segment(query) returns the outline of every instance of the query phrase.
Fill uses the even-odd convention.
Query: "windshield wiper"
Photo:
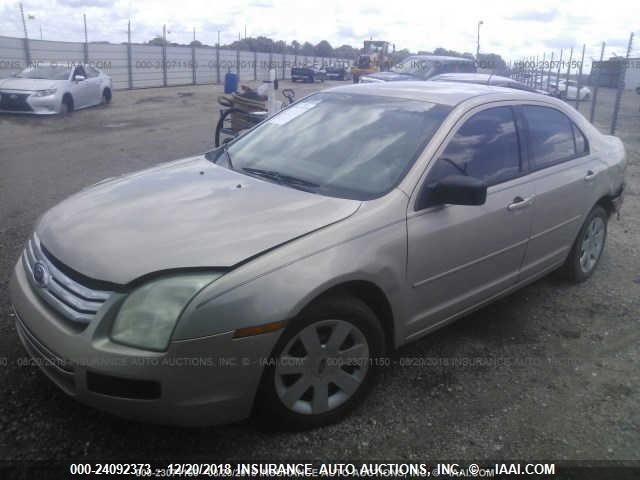
[[[281,173],[273,170],[269,170],[249,167],[243,167],[242,170],[248,174],[261,177],[278,182],[278,183],[288,185],[296,188],[300,188],[304,190],[315,189],[319,187],[318,184],[293,176]]]

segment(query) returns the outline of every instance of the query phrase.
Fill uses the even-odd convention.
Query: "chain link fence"
[[[49,41],[0,36],[0,78],[8,77],[32,64],[49,63],[74,65],[80,63],[93,65],[111,76],[115,89],[130,89],[152,87],[222,83],[226,72],[237,73],[241,82],[267,80],[269,69],[275,69],[277,79],[290,79],[292,67],[313,64],[324,67],[338,63],[350,65],[351,61],[347,59],[309,56],[294,54],[256,52],[224,49],[217,46],[182,46],[139,44],[128,41],[123,44]]]
[[[542,90],[563,99],[572,105],[589,119],[611,134],[615,134],[620,118],[625,116],[638,117],[634,120],[640,120],[640,115],[633,115],[639,110],[626,108],[621,115],[621,106],[636,105],[640,91],[640,50],[634,48],[634,33],[631,33],[624,47],[624,57],[616,54],[623,47],[617,42],[613,47],[604,42],[589,47],[585,44],[578,48],[569,48],[520,59],[511,64],[511,77],[533,88]],[[585,63],[585,57],[589,65],[588,73]]]

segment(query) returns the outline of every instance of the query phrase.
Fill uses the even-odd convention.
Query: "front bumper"
[[[249,417],[261,377],[265,358],[269,356],[280,332],[275,332],[237,339],[229,332],[208,337],[172,342],[166,352],[150,352],[113,343],[109,338],[110,325],[122,299],[107,301],[94,320],[81,332],[69,326],[67,321],[55,312],[34,293],[23,265],[19,260],[10,282],[10,295],[16,315],[16,329],[25,349],[47,376],[67,394],[88,405],[128,418],[156,423],[189,426],[209,425],[234,422]]]
[[[23,114],[51,115],[59,113],[60,109],[61,99],[58,94],[42,97],[36,97],[29,93],[22,92],[2,91],[0,94],[0,113]]]

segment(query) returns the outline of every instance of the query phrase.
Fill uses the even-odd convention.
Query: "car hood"
[[[358,209],[360,201],[321,196],[251,177],[213,164],[202,156],[165,164],[133,174],[101,182],[70,197],[50,210],[43,216],[35,230],[42,244],[58,261],[89,278],[121,284],[126,284],[149,273],[164,270],[195,267],[230,267],[248,258],[315,230],[348,217]]]
[[[47,79],[38,79],[16,78],[13,77],[0,80],[0,89],[13,90],[23,90],[28,91],[52,89],[56,87],[58,81]]]
[[[419,78],[413,75],[399,73],[393,72],[379,72],[365,75],[367,77],[368,77],[383,81],[403,81],[420,80]]]

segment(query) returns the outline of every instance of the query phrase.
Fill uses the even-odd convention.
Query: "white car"
[[[91,65],[69,64],[38,63],[31,66],[11,77],[0,80],[0,112],[15,113],[44,114],[57,114],[64,115],[72,111],[96,105],[109,103],[112,98],[112,81],[110,77]]]
[[[578,86],[576,81],[572,80],[568,80],[568,86],[566,80],[559,80],[559,81],[556,87],[554,82],[550,87],[554,95],[565,100],[575,100],[578,92]],[[587,86],[580,86],[579,91],[579,99],[580,101],[589,99],[592,92]]]

